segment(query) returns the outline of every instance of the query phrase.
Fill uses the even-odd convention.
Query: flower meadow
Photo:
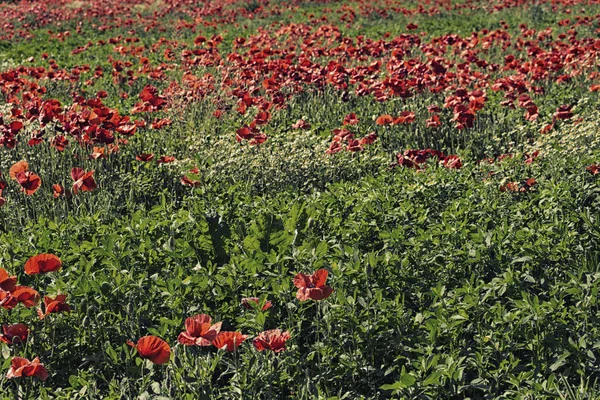
[[[464,0],[239,1],[107,0],[0,1],[0,399],[596,399],[600,393],[600,0]]]

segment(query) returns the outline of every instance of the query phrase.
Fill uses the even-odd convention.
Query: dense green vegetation
[[[0,13],[14,26],[1,32],[2,77],[0,171],[6,184],[0,195],[0,267],[42,295],[66,294],[70,310],[39,318],[34,307],[0,308],[0,324],[27,323],[30,334],[25,344],[0,343],[0,398],[213,399],[368,399],[397,398],[576,399],[599,398],[600,356],[600,189],[597,175],[585,167],[599,163],[598,118],[600,35],[599,4],[540,2],[534,5],[493,1],[488,8],[469,2],[436,2],[438,13],[417,12],[420,2],[243,2],[205,3],[202,18],[195,14],[201,5],[138,1],[127,3],[133,11],[110,20],[113,3],[102,1],[79,22],[76,12],[87,4],[50,2],[42,12],[27,11],[32,3],[1,4]],[[234,353],[210,347],[187,347],[176,341],[187,317],[207,313],[226,330],[251,335]],[[333,294],[322,301],[298,301],[292,278],[326,268]],[[89,127],[107,123],[98,110],[104,107],[139,122],[133,136],[110,127],[116,140],[102,142]],[[169,342],[172,354],[166,365],[155,365],[126,344],[150,334]],[[5,377],[14,356],[40,359],[50,373],[47,380]],[[276,327],[292,334],[281,353],[254,350],[251,337]],[[58,272],[28,276],[22,268],[30,257],[44,253],[56,254],[64,263]],[[375,131],[377,140],[353,152],[346,137],[341,152],[327,154],[339,128],[348,129],[359,139]],[[43,182],[31,196],[8,172],[21,159]],[[147,85],[152,85],[167,102],[164,108],[134,112]],[[418,163],[406,150],[432,149],[460,157],[461,165],[452,169],[440,155]],[[73,193],[71,170],[94,171],[95,190]],[[269,138],[256,146],[235,133],[258,120],[258,129]],[[413,92],[377,100],[380,80],[387,90],[398,90],[387,78],[397,78]],[[51,99],[60,101],[60,110],[49,123],[35,111]],[[414,121],[381,124],[380,116],[414,112]],[[267,310],[242,307],[241,300],[251,296],[274,305]],[[507,77],[525,82],[513,90],[493,86]],[[373,39],[361,52],[347,49],[360,36]],[[457,121],[473,111],[474,125],[457,128]],[[240,113],[244,97],[235,91],[246,91],[255,101]],[[40,22],[49,14],[65,16],[61,24]],[[360,82],[373,86],[365,96],[356,93]],[[382,65],[369,72],[351,70],[378,62]],[[445,72],[430,72],[435,59],[444,65]],[[534,101],[537,118],[530,113],[524,94]],[[69,139],[63,151],[57,148],[56,136]],[[196,62],[185,50],[204,49]],[[440,115],[440,127],[427,125],[432,115]],[[169,118],[165,127],[151,128],[153,121]],[[54,183],[73,194],[55,195]],[[488,46],[483,38],[502,29]],[[160,156],[173,156],[176,161],[156,163]],[[23,129],[10,128],[10,121],[23,121]],[[519,65],[511,68],[507,55],[515,56]],[[352,112],[359,122],[343,124]],[[481,40],[469,48],[473,31]],[[401,5],[414,13],[392,11]],[[139,22],[126,22],[139,12]],[[444,10],[446,4],[466,7]],[[270,114],[260,123],[262,110]]]

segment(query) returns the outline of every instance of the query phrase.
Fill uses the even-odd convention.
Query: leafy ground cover
[[[0,325],[0,398],[213,399],[249,398],[340,399],[426,398],[562,399],[599,398],[600,317],[597,298],[600,287],[600,143],[598,139],[600,78],[600,3],[596,1],[332,1],[83,1],[0,2],[0,92]]]

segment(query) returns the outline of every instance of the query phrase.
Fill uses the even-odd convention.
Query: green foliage
[[[140,119],[169,118],[174,122],[161,130],[143,129],[107,159],[89,160],[90,150],[73,143],[62,153],[48,146],[1,148],[0,170],[5,178],[12,163],[25,158],[42,180],[43,189],[28,198],[11,179],[2,195],[9,200],[0,210],[0,266],[44,295],[66,294],[72,312],[52,314],[40,321],[33,309],[0,310],[1,323],[27,322],[32,334],[26,346],[0,346],[0,399],[24,398],[185,399],[293,399],[474,398],[515,399],[598,398],[600,331],[600,190],[597,177],[585,172],[585,166],[598,162],[597,129],[598,94],[588,92],[589,79],[577,76],[569,85],[540,82],[547,94],[539,103],[540,119],[548,123],[559,104],[575,104],[583,125],[561,121],[547,137],[538,135],[543,122],[524,125],[522,111],[499,106],[503,98],[492,92],[473,129],[459,131],[450,124],[426,131],[427,106],[444,102],[444,94],[379,102],[328,88],[320,91],[308,88],[274,113],[264,130],[270,139],[259,147],[235,142],[235,131],[253,118],[232,113],[215,118],[217,96]],[[447,33],[468,34],[478,28],[498,29],[503,19],[516,29],[524,21],[541,29],[565,17],[537,4],[525,10],[511,9],[491,15],[481,10],[465,15],[447,12],[410,20],[402,15],[362,16],[341,28],[345,34],[380,38],[385,32],[404,33],[406,24],[413,21],[431,37]],[[239,330],[251,336],[268,329],[290,330],[291,338],[284,353],[255,352],[249,339],[235,353],[176,344],[186,317],[203,312],[223,323],[223,330]],[[91,53],[70,54],[70,49],[115,36],[115,30],[101,33],[85,22],[80,33],[58,43],[45,29],[35,30],[38,40],[17,40],[0,46],[6,60],[25,60],[46,51],[63,66],[72,67],[94,57],[109,70],[112,50],[100,46]],[[149,79],[142,76],[129,86],[116,83],[108,75],[92,84],[47,82],[52,96],[66,102],[76,89],[87,95],[106,89],[106,105],[128,111]],[[326,154],[332,134],[350,112],[359,113],[360,123],[352,128],[358,138],[376,130],[380,140],[360,153]],[[463,169],[451,171],[432,158],[422,170],[391,166],[398,151],[429,147],[462,156]],[[326,267],[334,295],[320,302],[298,302],[292,279],[298,272],[308,273]],[[142,360],[125,342],[147,335],[159,336],[171,344],[174,355],[164,367]],[[94,169],[99,189],[68,198],[53,198],[50,189],[55,182],[70,188],[72,167]],[[31,358],[39,356],[51,374],[46,382],[4,378],[14,355]],[[206,37],[224,30],[224,52],[233,41],[275,21],[275,17],[243,19],[244,24],[202,28]],[[25,276],[22,266],[30,256],[46,252],[56,254],[64,261],[62,271],[41,276]],[[298,3],[303,13],[282,12],[281,21],[304,21],[309,13],[318,17],[341,4]],[[411,110],[419,116],[413,125],[376,126],[376,116]],[[177,162],[159,165],[134,160],[141,152],[176,156]],[[538,181],[529,192],[502,192],[499,187],[533,177]],[[239,301],[247,296],[274,303],[270,310],[244,309]],[[198,32],[178,31],[167,24],[166,35],[191,43]],[[181,185],[181,176],[197,165],[198,188]],[[157,42],[159,32],[138,30],[144,47]],[[514,157],[488,164],[478,159],[510,151]],[[293,129],[292,124],[302,117],[311,123],[310,130]],[[524,152],[543,151],[530,165],[523,162]],[[246,12],[259,12],[262,1],[246,3]],[[200,66],[194,73],[199,76],[215,69]],[[505,54],[490,54],[491,60],[500,64]],[[588,35],[594,27],[580,27]]]

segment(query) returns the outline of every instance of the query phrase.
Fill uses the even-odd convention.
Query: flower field
[[[600,399],[600,0],[320,0],[316,1],[232,0],[77,0],[12,1],[0,3],[0,399]]]

